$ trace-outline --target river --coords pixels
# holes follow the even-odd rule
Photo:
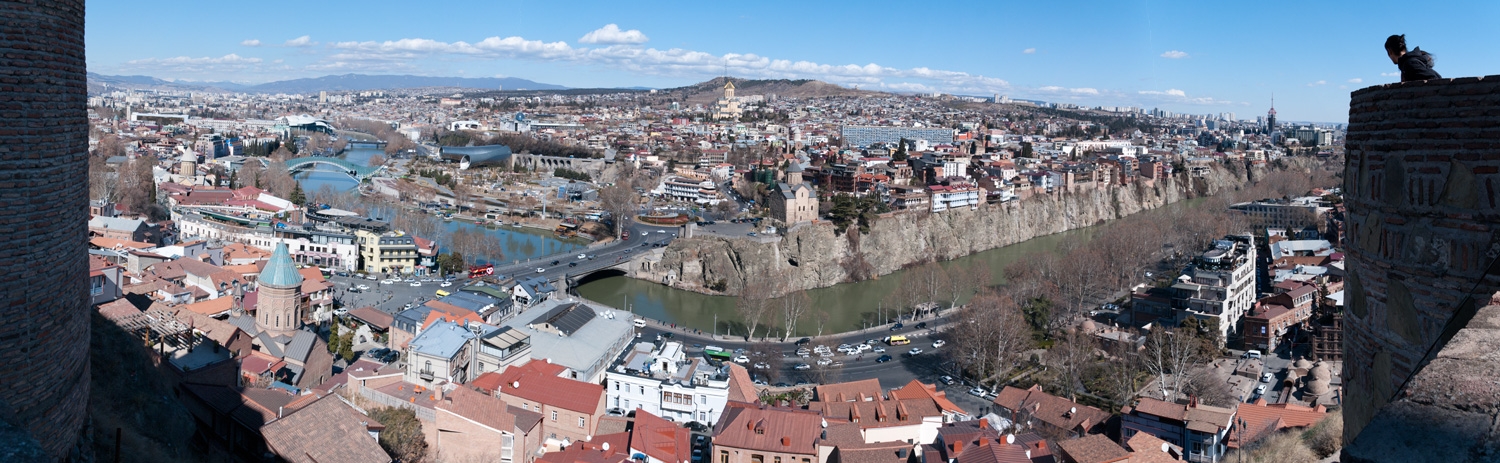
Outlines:
[[[632,311],[648,318],[706,331],[717,329],[720,334],[729,331],[742,336],[746,329],[735,309],[736,297],[713,296],[668,287],[658,283],[619,276],[613,276],[586,282],[576,289],[577,293],[587,299]],[[818,335],[818,312],[826,313],[827,319],[823,327],[824,334],[862,329],[890,316],[888,308],[882,314],[881,305],[885,297],[899,287],[907,271],[901,270],[875,279],[809,290],[813,310],[797,323],[797,336]],[[1060,243],[1071,237],[1090,239],[1102,226],[1093,226],[1045,236],[940,263],[945,269],[964,268],[975,265],[987,265],[992,276],[991,286],[1004,285],[1003,270],[1007,265],[1035,252],[1056,252]],[[1202,203],[1200,198],[1141,213],[1146,214],[1164,214],[1175,208],[1192,207]],[[766,323],[761,324],[758,333],[766,333]],[[774,313],[769,318],[778,318]]]
[[[441,229],[448,233],[464,228],[481,230],[490,237],[502,243],[507,262],[518,260],[524,260],[585,248],[588,242],[580,240],[565,240],[559,239],[549,231],[526,228],[483,226],[461,221],[442,222]],[[326,185],[339,192],[351,191],[357,187],[359,182],[340,171],[322,166],[316,166],[293,176],[300,183],[304,191],[310,194]],[[381,148],[358,147],[345,150],[341,157],[350,162],[359,165],[366,165],[373,156],[385,154]]]

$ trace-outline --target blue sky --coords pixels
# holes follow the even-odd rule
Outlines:
[[[672,87],[701,81],[724,73],[750,78],[809,78],[869,89],[1008,96],[1083,104],[1152,107],[1190,113],[1233,112],[1241,119],[1264,114],[1274,92],[1280,119],[1345,122],[1350,90],[1400,79],[1380,47],[1388,34],[1405,32],[1409,44],[1433,52],[1444,77],[1499,74],[1500,52],[1493,30],[1500,21],[1500,1],[1447,2],[1442,7],[1420,7],[1414,2],[991,1],[967,2],[799,2],[381,1],[131,2],[89,1],[86,37],[90,72],[190,80],[223,80],[250,83],[347,73],[517,77],[572,87]]]

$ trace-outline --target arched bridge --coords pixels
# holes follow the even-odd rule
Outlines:
[[[357,165],[343,159],[327,157],[312,156],[287,160],[286,165],[289,171],[296,172],[312,168],[319,164],[333,166],[355,179],[363,181],[384,170],[384,166],[369,167]],[[270,162],[265,158],[251,158],[260,160],[264,165]]]

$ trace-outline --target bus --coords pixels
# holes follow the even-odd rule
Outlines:
[[[898,335],[894,336],[886,337],[885,342],[892,346],[898,346],[903,345],[910,344],[910,340],[904,336]]]
[[[715,346],[708,346],[704,348],[705,357],[712,360],[724,361],[728,361],[732,359],[734,353]]]
[[[493,275],[494,271],[492,263],[481,266],[473,266],[469,268],[469,279],[478,278],[484,276]]]

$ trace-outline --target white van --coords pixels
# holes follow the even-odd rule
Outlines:
[[[642,318],[635,318],[632,323],[635,327],[640,328],[644,328],[646,325],[646,321]]]
[[[1258,350],[1249,350],[1244,354],[1244,358],[1251,359],[1262,359],[1262,353]]]

